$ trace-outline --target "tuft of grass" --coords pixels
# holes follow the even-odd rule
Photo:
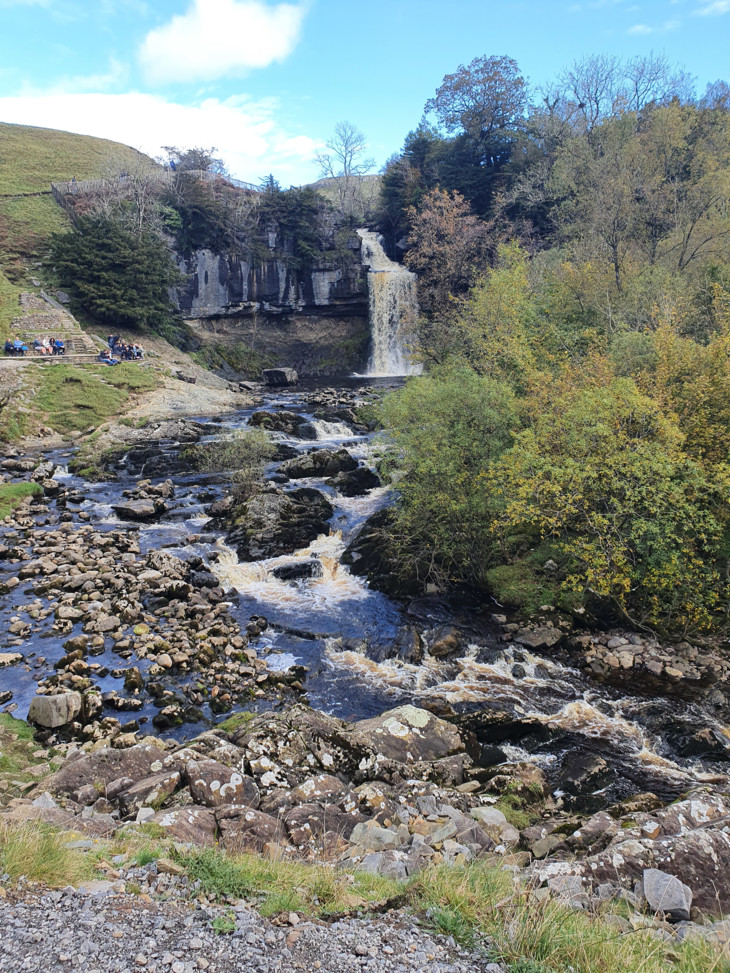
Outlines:
[[[355,908],[367,908],[368,904],[379,903],[404,893],[405,885],[397,881],[364,873],[357,873],[354,877],[325,866],[286,861],[274,861],[249,854],[230,856],[218,849],[205,849],[178,856],[178,860],[193,879],[200,880],[203,891],[218,898],[257,898],[257,908],[266,916],[286,911],[296,911],[320,916],[347,912]]]
[[[5,484],[0,485],[0,520],[4,519],[9,514],[24,500],[30,497],[43,495],[43,490],[40,484],[35,483],[21,482],[23,483]]]
[[[156,846],[143,846],[136,851],[133,856],[133,859],[137,866],[142,867],[157,860],[158,858],[163,857],[163,850]]]
[[[65,843],[69,842],[69,834],[55,831],[45,825],[28,825],[13,828],[0,827],[0,871],[8,874],[13,881],[22,876],[29,880],[43,883],[50,886],[61,886],[80,882],[93,876],[93,864],[82,852],[66,848]]]
[[[477,861],[464,868],[434,867],[420,874],[409,886],[408,897],[413,908],[424,911],[463,943],[490,942],[494,958],[523,973],[621,973],[639,970],[643,973],[665,973],[668,969],[681,973],[728,973],[730,962],[722,958],[714,946],[699,940],[666,942],[643,930],[622,936],[605,918],[611,914],[610,906],[597,915],[572,909],[556,899],[537,900],[528,887],[514,883],[512,877],[497,866]]]

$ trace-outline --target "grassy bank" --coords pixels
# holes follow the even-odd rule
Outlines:
[[[215,848],[176,855],[173,847],[143,827],[111,841],[96,841],[88,852],[66,847],[71,836],[45,827],[25,826],[0,830],[0,869],[14,879],[22,875],[57,887],[104,875],[112,855],[124,855],[128,864],[144,864],[161,857],[175,857],[191,879],[199,881],[203,892],[221,902],[238,899],[250,900],[265,917],[292,912],[325,920],[345,914],[381,913],[395,908],[408,910],[425,925],[453,937],[465,946],[484,949],[493,960],[505,963],[512,973],[667,973],[728,973],[730,958],[722,956],[714,945],[697,940],[668,942],[642,928],[635,918],[632,926],[616,904],[595,915],[572,909],[554,899],[546,899],[523,885],[515,885],[511,876],[497,865],[481,862],[459,867],[433,867],[406,883],[360,872],[353,875],[322,864],[271,860],[253,855],[230,856]]]
[[[4,484],[0,485],[0,520],[4,519],[19,504],[28,497],[35,496],[39,496],[43,494],[43,489],[38,483],[22,483],[13,484]]]

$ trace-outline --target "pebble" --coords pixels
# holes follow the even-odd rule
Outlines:
[[[217,916],[230,914],[230,906],[200,905],[174,896],[164,901],[152,898],[140,908],[140,897],[121,892],[100,898],[89,897],[67,886],[55,902],[47,890],[9,888],[7,900],[0,900],[0,973],[59,973],[68,969],[94,973],[131,973],[134,968],[156,973],[241,973],[290,973],[297,970],[321,970],[325,973],[351,973],[355,968],[385,973],[506,973],[505,967],[487,961],[484,956],[459,949],[451,940],[414,926],[412,917],[398,912],[361,919],[344,919],[331,924],[299,920],[297,941],[287,946],[286,933],[243,903],[234,904],[238,929],[245,927],[249,935],[218,935],[211,925]]]

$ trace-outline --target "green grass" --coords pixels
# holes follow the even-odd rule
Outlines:
[[[28,880],[40,882],[52,886],[60,886],[77,883],[91,878],[94,874],[93,862],[78,851],[65,848],[71,836],[40,825],[30,825],[22,827],[12,828],[0,827],[0,871],[6,873],[14,880],[24,875]]]
[[[99,425],[106,419],[121,412],[128,400],[130,393],[150,390],[157,387],[158,379],[155,373],[132,363],[123,363],[113,368],[108,366],[40,365],[34,406],[45,423],[58,432],[82,431]]]
[[[310,865],[297,862],[271,860],[252,855],[229,856],[217,849],[207,849],[182,855],[178,859],[191,877],[200,881],[204,891],[217,897],[257,898],[257,906],[264,916],[294,911],[321,916],[335,914],[385,901],[403,893],[403,883],[370,874],[358,873],[353,877],[324,865]]]
[[[244,342],[236,342],[231,344],[213,343],[204,345],[197,351],[192,352],[190,356],[197,364],[209,370],[225,372],[229,369],[247,378],[260,379],[262,370],[275,364],[275,357],[270,354],[258,351]]]
[[[622,936],[607,919],[611,912],[595,915],[570,908],[555,899],[539,900],[524,886],[514,884],[511,876],[497,867],[479,861],[464,868],[439,867],[423,872],[409,885],[408,896],[412,907],[419,911],[424,909],[432,922],[467,945],[492,940],[494,958],[506,963],[511,971],[530,973],[621,973],[627,971],[646,973],[728,973],[730,961],[721,959],[716,948],[697,940],[686,942],[665,942],[643,931]]]
[[[254,719],[257,713],[249,711],[241,711],[233,714],[225,720],[218,724],[217,728],[228,734],[231,734]]]
[[[23,482],[15,484],[4,484],[0,485],[0,520],[4,519],[16,507],[25,499],[32,496],[42,496],[43,490],[39,484]]]
[[[131,392],[140,392],[153,390],[159,386],[159,377],[150,367],[130,362],[122,362],[117,366],[111,367],[102,365],[98,366],[88,366],[89,371],[101,377],[105,384]]]
[[[20,315],[21,311],[19,304],[19,299],[22,289],[13,283],[3,274],[0,268],[0,337],[4,341],[11,333],[11,329],[10,325],[12,320]]]
[[[273,861],[253,855],[229,856],[218,848],[187,852],[176,857],[192,879],[200,881],[203,891],[219,899],[250,898],[264,916],[293,911],[315,917],[406,907],[430,927],[451,936],[465,946],[479,946],[516,973],[729,973],[730,958],[721,956],[716,947],[695,938],[684,942],[660,940],[644,929],[623,935],[613,920],[619,911],[607,906],[597,914],[571,909],[556,899],[538,899],[527,886],[515,883],[511,874],[486,861],[460,867],[434,866],[405,883],[363,873],[349,874],[329,866],[289,861]],[[99,841],[88,854],[64,847],[72,835],[37,825],[6,827],[0,830],[0,871],[7,871],[14,880],[21,875],[55,886],[77,883],[92,876],[112,855],[123,853],[129,862],[146,863],[165,853],[163,846],[153,847],[146,836],[130,829],[107,842]],[[215,930],[222,934],[234,931],[230,914],[217,916]]]

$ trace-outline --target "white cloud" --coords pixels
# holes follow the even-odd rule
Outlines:
[[[209,80],[231,75],[240,75],[251,69],[264,67],[286,58],[296,46],[304,14],[304,7],[286,3],[269,6],[259,0],[193,0],[193,5],[185,14],[173,17],[167,24],[151,31],[143,41],[139,51],[139,60],[147,80],[153,83]]]
[[[647,35],[652,33],[655,31],[650,26],[643,24],[638,24],[629,28],[627,32],[633,35]]]
[[[127,65],[111,56],[106,72],[89,75],[79,75],[62,77],[49,88],[39,89],[31,85],[25,84],[20,91],[22,95],[28,97],[43,97],[56,94],[63,95],[105,91],[125,82],[129,73]],[[60,46],[60,53],[72,56],[72,52]]]
[[[697,12],[700,15],[720,15],[730,13],[730,0],[713,0],[715,1],[701,7]]]
[[[167,100],[163,96],[133,92],[121,94],[53,92],[0,98],[0,121],[66,130],[125,143],[154,156],[160,154],[164,145],[215,147],[234,177],[254,182],[271,172],[285,185],[309,182],[318,177],[312,159],[320,144],[307,136],[287,132],[275,121],[278,105],[274,100],[255,102],[244,95],[223,100],[209,98],[196,105],[186,105]]]

